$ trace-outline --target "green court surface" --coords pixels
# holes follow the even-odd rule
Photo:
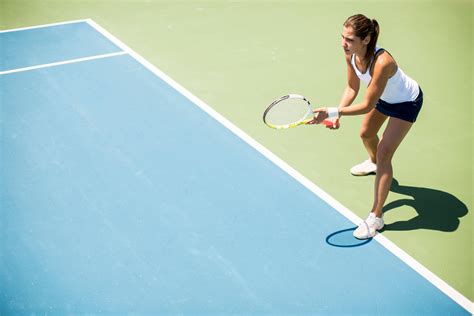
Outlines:
[[[285,131],[269,130],[261,121],[261,113],[267,104],[283,94],[296,93],[305,95],[316,105],[337,105],[345,84],[346,68],[340,42],[341,25],[350,14],[361,13],[377,19],[381,27],[379,45],[391,52],[403,70],[420,83],[426,99],[418,120],[399,149],[394,160],[395,183],[387,201],[385,236],[470,300],[474,300],[473,283],[473,208],[472,109],[473,3],[469,1],[345,1],[109,1],[20,1],[0,0],[0,30],[88,18],[95,20],[129,46],[323,189],[360,217],[365,217],[371,206],[374,177],[352,177],[347,170],[367,157],[358,135],[361,117],[344,117],[340,131],[330,131],[318,126],[306,127]]]

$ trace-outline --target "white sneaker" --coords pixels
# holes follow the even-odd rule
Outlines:
[[[351,174],[357,176],[363,176],[371,174],[375,174],[377,168],[375,163],[374,163],[369,159],[355,166],[350,169]]]
[[[360,239],[368,239],[373,237],[377,234],[377,230],[379,230],[383,228],[384,224],[383,218],[376,217],[375,214],[371,212],[365,221],[360,224],[353,234],[355,238]]]

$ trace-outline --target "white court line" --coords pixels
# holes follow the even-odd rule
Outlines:
[[[28,27],[16,28],[14,29],[0,30],[0,33],[4,33],[20,31],[34,29],[63,25],[78,23],[83,23],[88,21],[86,20],[82,19],[84,20],[78,20],[62,22],[48,24],[32,26]]]
[[[186,89],[119,40],[91,19],[86,21],[103,35],[155,74],[199,107],[219,122],[286,172],[303,185],[326,202],[356,225],[362,221],[360,218],[308,179],[251,137]],[[473,303],[459,292],[452,287],[392,242],[382,235],[378,234],[374,239],[430,282],[448,296],[472,314],[474,310]]]
[[[124,51],[120,51],[120,52],[111,53],[92,56],[80,58],[69,60],[51,63],[38,65],[34,66],[15,69],[4,71],[0,71],[0,75],[4,75],[14,73],[27,71],[44,68],[52,67],[56,66],[69,64],[82,62],[92,60],[112,57],[126,54],[128,53]]]

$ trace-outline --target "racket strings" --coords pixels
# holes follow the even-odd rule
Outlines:
[[[312,118],[313,114],[308,102],[302,98],[283,98],[278,101],[273,103],[265,113],[264,119],[266,123],[279,126],[280,125],[285,125],[302,122],[311,118]]]

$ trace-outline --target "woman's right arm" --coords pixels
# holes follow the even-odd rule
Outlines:
[[[359,91],[360,85],[360,80],[357,76],[352,66],[351,61],[351,56],[349,55],[350,56],[346,56],[346,61],[348,69],[347,68],[348,74],[348,83],[344,91],[340,101],[339,106],[344,107],[351,105],[354,100],[357,96]]]
[[[347,68],[348,74],[348,83],[344,91],[339,104],[339,107],[345,107],[350,106],[355,99],[357,97],[360,85],[360,80],[354,70],[351,63],[351,56],[346,56],[346,61],[348,69]],[[327,125],[326,128],[333,129],[338,129],[340,126],[340,122],[338,117],[333,121],[333,125]],[[307,124],[316,124],[316,118]],[[313,111],[315,114],[318,109]]]

